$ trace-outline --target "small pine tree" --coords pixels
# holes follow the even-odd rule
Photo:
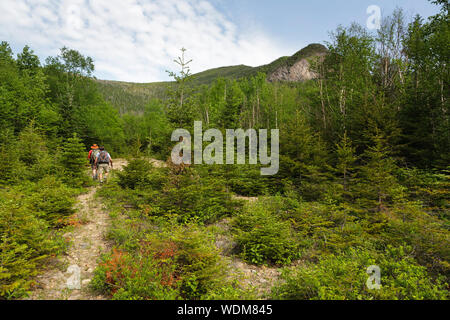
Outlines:
[[[84,146],[81,142],[76,133],[74,133],[72,138],[67,139],[67,141],[64,146],[61,157],[61,164],[64,169],[64,176],[63,178],[67,184],[75,187],[79,187],[86,183],[88,177],[86,173],[86,166],[87,162],[85,153]]]
[[[368,202],[370,206],[376,205],[377,212],[380,212],[385,207],[384,204],[390,199],[397,198],[402,191],[402,189],[393,173],[397,169],[394,159],[390,155],[390,150],[384,137],[378,132],[378,131],[373,137],[374,145],[370,147],[364,152],[363,156],[366,160],[365,165],[360,168],[360,173],[362,180],[361,188],[360,192]]]
[[[351,192],[350,189],[350,184],[353,179],[355,172],[355,164],[357,160],[357,156],[355,154],[355,149],[352,145],[351,141],[348,137],[346,132],[345,132],[340,142],[336,145],[337,149],[336,151],[337,155],[337,162],[336,166],[335,171],[339,177],[342,187],[344,196],[349,196]]]
[[[10,144],[11,152],[16,154],[16,156],[9,156],[10,161],[18,160],[18,162],[13,166],[12,171],[13,180],[22,180],[37,181],[43,178],[44,176],[52,173],[54,169],[54,164],[50,155],[49,155],[46,138],[40,130],[35,127],[34,122],[31,122],[26,128],[21,131],[16,143]]]
[[[246,97],[236,81],[233,81],[231,85],[227,90],[227,93],[225,101],[225,106],[222,111],[222,116],[220,120],[221,126],[223,128],[233,128],[237,126],[239,117],[239,113]]]

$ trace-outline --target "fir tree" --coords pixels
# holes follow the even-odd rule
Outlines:
[[[86,168],[87,161],[85,152],[84,147],[77,135],[74,133],[72,138],[67,139],[67,141],[64,145],[61,157],[61,164],[64,169],[64,179],[67,184],[78,187],[82,185],[87,181]]]
[[[357,156],[355,154],[355,149],[352,145],[351,141],[348,137],[346,132],[345,132],[340,142],[336,145],[337,149],[336,151],[337,155],[337,162],[335,170],[339,178],[342,188],[344,196],[348,196],[351,194],[350,187],[350,183],[351,183],[355,173],[355,164],[357,160]]]
[[[360,169],[360,173],[362,181],[360,192],[365,199],[359,199],[362,200],[367,200],[370,207],[376,206],[376,210],[379,212],[383,210],[387,202],[399,195],[395,194],[401,192],[401,189],[395,176],[394,173],[397,168],[394,159],[390,155],[390,150],[384,137],[377,131],[372,139],[374,144],[366,149],[363,155],[366,163]]]
[[[168,88],[168,95],[169,97],[167,109],[167,115],[170,121],[176,125],[182,127],[192,126],[193,116],[192,93],[193,93],[192,86],[192,81],[193,79],[191,74],[189,64],[193,61],[191,60],[186,61],[185,56],[186,48],[181,48],[181,57],[178,57],[174,62],[178,64],[181,69],[179,74],[171,71],[166,71],[176,82],[173,90],[172,86]]]

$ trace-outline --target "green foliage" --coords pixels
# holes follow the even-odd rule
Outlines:
[[[300,112],[296,112],[295,116],[285,122],[280,129],[280,144],[281,154],[279,176],[283,179],[289,179],[299,190],[304,198],[308,200],[316,200],[322,196],[326,191],[328,183],[328,169],[325,161],[329,156],[325,148],[326,147],[321,138],[314,133],[304,117]]]
[[[223,181],[230,190],[238,195],[252,197],[260,195],[264,195],[268,192],[269,188],[267,179],[260,174],[260,166],[245,164],[247,165],[224,165],[216,170],[209,171],[208,174],[216,176],[216,179],[223,179]]]
[[[223,271],[225,266],[213,244],[211,235],[193,225],[183,226],[160,224],[157,232],[144,220],[139,220],[139,231],[133,234],[133,238],[137,240],[137,245],[133,252],[115,248],[111,254],[104,257],[103,261],[96,270],[92,284],[93,288],[112,295],[112,299],[158,299],[162,300],[187,299],[193,300],[215,298],[220,293],[220,298],[235,297],[243,297],[245,293],[241,290],[234,286],[233,282],[227,279]]]
[[[93,59],[89,57],[85,57],[77,51],[66,47],[63,47],[57,57],[49,57],[46,62],[53,67],[61,70],[68,73],[68,77],[69,76],[73,77],[79,75],[83,75],[87,76],[91,75],[94,69]]]
[[[182,169],[172,165],[170,169],[168,182],[164,186],[161,200],[156,202],[164,212],[177,215],[181,221],[189,221],[191,219],[200,223],[212,223],[223,217],[231,214],[236,205],[227,191],[223,180],[202,178],[194,168],[186,168]]]
[[[195,74],[195,78],[194,80],[196,84],[203,84],[208,85],[212,83],[219,78],[223,78],[233,80],[235,80],[246,77],[250,74],[254,73],[254,68],[248,66],[242,65],[233,66],[223,67],[211,69]]]
[[[176,80],[170,83],[132,84],[92,80],[93,60],[74,50],[63,48],[58,56],[48,58],[44,67],[27,45],[15,58],[6,41],[0,45],[0,297],[11,298],[24,297],[45,256],[59,253],[64,247],[57,233],[72,212],[74,187],[81,187],[87,184],[86,150],[92,143],[103,144],[112,152],[135,157],[124,170],[116,175],[99,192],[108,203],[113,220],[109,235],[118,248],[104,258],[92,283],[95,288],[117,299],[212,299],[249,297],[229,275],[204,224],[221,223],[224,217],[230,220],[238,254],[248,263],[289,265],[272,297],[286,299],[448,299],[445,282],[449,280],[449,182],[448,42],[448,7],[444,1],[436,0],[442,11],[425,22],[419,16],[406,27],[401,10],[386,18],[377,34],[369,34],[362,26],[338,27],[327,46],[311,45],[290,57],[283,57],[266,66],[254,68],[243,66],[221,68],[200,73],[196,79],[191,74],[183,53],[175,62],[182,68],[180,73],[168,73]],[[274,177],[261,177],[258,166],[177,166],[167,161],[167,168],[152,167],[144,157],[167,159],[171,149],[170,133],[175,126],[189,129],[197,118],[208,128],[280,129],[280,171]],[[318,78],[302,83],[267,82],[274,70],[292,66],[301,59],[308,59]],[[369,292],[365,285],[367,265],[378,264],[382,271],[382,290]],[[242,201],[233,201],[231,192],[246,196],[270,195],[242,208]]]
[[[154,99],[162,99],[166,98],[166,94],[167,86],[171,84],[165,82],[143,83],[134,83],[115,81],[102,80],[96,79],[96,83],[99,91],[103,98],[115,108],[121,115],[126,114],[138,114],[148,106],[148,102]]]
[[[32,124],[21,132],[17,142],[13,144],[9,144],[11,149],[8,152],[16,155],[14,156],[9,156],[12,166],[12,172],[13,174],[12,181],[24,181],[22,180],[36,181],[40,179],[44,176],[55,172],[56,166],[55,159],[52,159],[46,143],[45,137]]]
[[[174,62],[181,68],[179,74],[171,71],[167,71],[170,77],[172,77],[176,83],[176,87],[168,86],[168,97],[167,114],[168,118],[172,123],[181,128],[192,127],[194,118],[193,93],[193,89],[190,84],[191,84],[193,79],[189,65],[192,60],[187,61],[185,58],[185,54],[186,48],[181,48],[181,57],[178,57]]]
[[[17,64],[12,55],[11,50],[7,43],[2,42],[1,48],[0,69],[0,132],[7,130],[11,130],[16,134],[28,126],[31,121],[35,121],[36,126],[51,132],[58,119],[54,106],[50,104],[46,97],[48,86],[46,79],[41,69],[37,69],[33,64],[38,64],[39,60],[35,61],[36,57],[28,49],[24,49],[24,53],[20,55]]]
[[[391,244],[395,246],[406,245],[413,247],[415,249],[412,255],[422,266],[425,266],[433,277],[444,275],[449,282],[450,268],[450,250],[447,245],[450,239],[450,235],[448,231],[448,218],[440,219],[424,211],[420,205],[412,203],[404,203],[396,206],[388,214],[388,222],[385,228],[381,233],[380,236],[385,244]]]
[[[369,205],[376,206],[378,211],[382,210],[385,201],[390,200],[397,200],[403,197],[403,189],[398,183],[394,175],[393,175],[396,168],[394,160],[390,157],[389,150],[382,136],[376,135],[374,138],[374,145],[368,148],[363,155],[366,160],[365,165],[360,168],[360,173],[362,180],[362,185],[360,189],[362,196],[361,200],[365,199],[369,200]]]
[[[408,188],[409,197],[411,200],[416,199],[421,201],[426,209],[444,215],[448,211],[450,204],[448,200],[450,197],[450,170],[445,170],[439,173],[435,173],[413,168],[414,169],[404,169],[400,168],[398,172],[398,178],[401,184]]]
[[[10,133],[6,132],[0,139],[0,183],[2,184],[6,183],[15,179],[14,174],[14,169],[18,164],[18,160],[19,154],[16,152],[12,152],[10,151],[15,150],[16,146],[16,142],[13,136]]]
[[[28,46],[25,46],[21,54],[18,54],[17,61],[17,65],[20,71],[23,72],[35,73],[38,69],[40,67],[40,63],[39,59],[34,53]]]
[[[355,148],[352,147],[351,142],[348,138],[345,132],[343,137],[339,144],[336,145],[337,148],[336,153],[337,157],[336,172],[342,186],[342,190],[343,196],[348,196],[350,195],[349,191],[351,186],[354,182],[353,180],[355,175],[356,170],[355,165],[357,158],[355,155]]]
[[[53,179],[49,178],[21,189],[17,188],[0,189],[0,297],[10,299],[19,298],[25,296],[33,282],[32,277],[36,275],[42,263],[46,257],[62,252],[66,248],[63,239],[52,231],[51,225],[65,216],[72,210],[73,200],[69,195],[68,189]]]
[[[227,90],[227,95],[225,101],[225,105],[222,110],[221,115],[220,124],[222,128],[232,128],[237,122],[239,116],[239,112],[241,109],[244,102],[244,94],[236,81],[233,81]]]
[[[81,186],[87,182],[86,168],[87,162],[86,158],[85,149],[79,138],[74,134],[71,138],[67,139],[67,141],[64,145],[61,156],[60,161],[61,165],[63,169],[63,178],[66,183],[71,186],[76,187]]]
[[[425,24],[420,16],[416,16],[414,20],[409,26],[404,42],[404,49],[409,59],[405,87],[404,106],[400,114],[400,122],[403,129],[403,152],[413,162],[423,167],[429,166],[431,164],[443,167],[448,166],[450,144],[448,102],[449,91],[446,87],[449,82],[449,75],[447,62],[449,57],[449,50],[447,44],[450,33],[448,22],[448,5],[447,10],[443,10],[437,15],[430,18]]]
[[[298,245],[296,241],[294,232],[289,222],[282,221],[280,217],[275,210],[276,206],[270,204],[270,200],[268,199],[247,206],[243,212],[237,216],[234,228],[238,245],[238,249],[244,259],[250,263],[257,264],[273,263],[282,265],[290,263],[299,256]]]
[[[229,215],[239,204],[231,199],[231,194],[227,192],[224,180],[202,176],[193,168],[178,166],[169,163],[169,168],[155,168],[145,159],[131,160],[122,172],[117,173],[118,179],[117,183],[122,189],[122,194],[114,197],[126,196],[129,202],[142,209],[150,216],[176,216],[180,222],[195,221],[199,223],[212,223],[225,216]]]
[[[75,212],[73,207],[75,203],[73,190],[68,187],[53,177],[48,177],[41,180],[29,189],[30,195],[28,202],[29,209],[39,218],[48,221],[51,227],[63,225],[64,219]]]
[[[118,183],[122,188],[137,189],[144,189],[148,188],[153,189],[161,189],[162,186],[167,179],[164,173],[160,170],[155,170],[148,160],[144,159],[135,159],[130,161],[126,167],[124,167],[123,172],[117,172],[118,179]]]
[[[49,90],[48,89],[47,97],[54,105],[59,117],[58,128],[57,133],[65,139],[71,138],[75,132],[85,145],[90,145],[93,143],[102,144],[119,152],[123,150],[125,141],[122,124],[118,112],[107,103],[101,95],[96,83],[90,77],[94,69],[93,61],[90,57],[86,57],[77,51],[66,48],[62,48],[59,56],[47,58],[44,69]]]
[[[273,290],[273,298],[277,299],[322,300],[356,300],[391,299],[412,300],[448,299],[448,292],[442,280],[432,280],[428,275],[425,268],[419,265],[409,255],[411,248],[400,247],[396,248],[389,246],[384,254],[377,254],[369,251],[350,249],[340,254],[323,257],[316,265],[301,265],[294,269],[286,268],[283,273],[282,280]],[[381,290],[371,289],[366,288],[366,282],[369,276],[365,270],[372,265],[380,266],[381,273]]]
[[[104,102],[99,102],[94,105],[88,105],[80,107],[79,120],[82,122],[85,129],[79,136],[84,139],[85,144],[90,145],[93,143],[104,146],[108,150],[113,150],[117,152],[124,152],[126,149],[126,144],[125,135],[123,127],[123,122],[118,113],[112,106]]]
[[[2,236],[0,247],[0,256],[2,262],[0,268],[0,296],[9,299],[17,298],[27,294],[27,290],[31,285],[30,277],[36,275],[36,259],[33,255],[33,250],[28,248],[26,244],[21,245],[6,236]]]
[[[166,159],[170,152],[172,142],[170,140],[172,128],[164,112],[162,103],[157,100],[153,100],[144,107],[142,113],[125,113],[122,117],[124,132],[129,149],[130,146],[137,147],[133,150],[129,150],[133,156],[137,156],[141,155],[155,157],[161,159]]]

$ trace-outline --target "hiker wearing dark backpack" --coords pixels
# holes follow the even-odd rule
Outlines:
[[[103,148],[105,147],[100,146],[99,148],[99,152],[95,160],[95,165],[97,169],[97,174],[100,182],[103,183],[103,175],[105,175],[105,179],[106,181],[109,171],[109,166],[113,167],[113,163],[110,154]]]
[[[97,178],[97,169],[95,163],[96,158],[99,152],[100,152],[98,147],[96,143],[91,146],[91,150],[90,150],[88,155],[88,159],[90,163],[92,172],[92,177],[95,181]]]

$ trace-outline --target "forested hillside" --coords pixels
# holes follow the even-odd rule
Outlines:
[[[218,79],[235,80],[254,77],[260,73],[264,73],[269,81],[287,80],[282,76],[287,73],[297,64],[306,61],[312,61],[326,53],[327,48],[320,44],[311,44],[289,57],[281,57],[269,64],[257,67],[251,67],[243,65],[223,67],[208,70],[192,75],[192,80],[190,85],[199,87],[203,85],[209,86]],[[163,100],[167,99],[167,90],[174,82],[146,83],[129,83],[113,81],[97,80],[99,86],[99,90],[102,94],[104,98],[120,111],[120,113],[133,112],[139,112],[144,109],[149,100],[154,99],[159,99]],[[303,81],[310,80],[309,74],[303,74],[299,71],[293,78],[294,81]],[[306,67],[311,67],[308,62]]]
[[[5,41],[0,46],[0,297],[8,299],[24,298],[33,287],[34,278],[51,257],[63,254],[69,245],[62,236],[71,225],[75,197],[94,184],[87,175],[87,152],[93,143],[105,146],[113,158],[126,157],[129,164],[98,189],[99,201],[105,205],[112,220],[107,236],[115,247],[99,261],[89,290],[116,299],[448,299],[450,275],[449,217],[450,181],[449,62],[449,18],[447,1],[437,0],[442,12],[426,20],[418,16],[411,22],[406,22],[400,9],[385,19],[380,30],[374,35],[357,24],[335,30],[319,56],[307,62],[315,79],[296,82],[267,80],[275,69],[291,66],[309,54],[279,59],[270,66],[251,69],[244,66],[213,70],[199,75],[200,83],[189,72],[189,50],[182,50],[178,59],[180,71],[170,73],[174,82],[145,85],[93,80],[94,61],[73,49],[62,48],[60,54],[41,62],[28,46],[15,57]],[[202,121],[204,128],[280,129],[280,170],[275,176],[260,176],[260,165],[174,165],[170,159],[172,131],[177,128],[193,129],[194,121]],[[366,286],[367,266],[378,265],[381,271],[381,290],[371,290]],[[249,269],[261,276],[250,281],[245,276]],[[148,158],[163,160],[161,165],[150,164]]]

